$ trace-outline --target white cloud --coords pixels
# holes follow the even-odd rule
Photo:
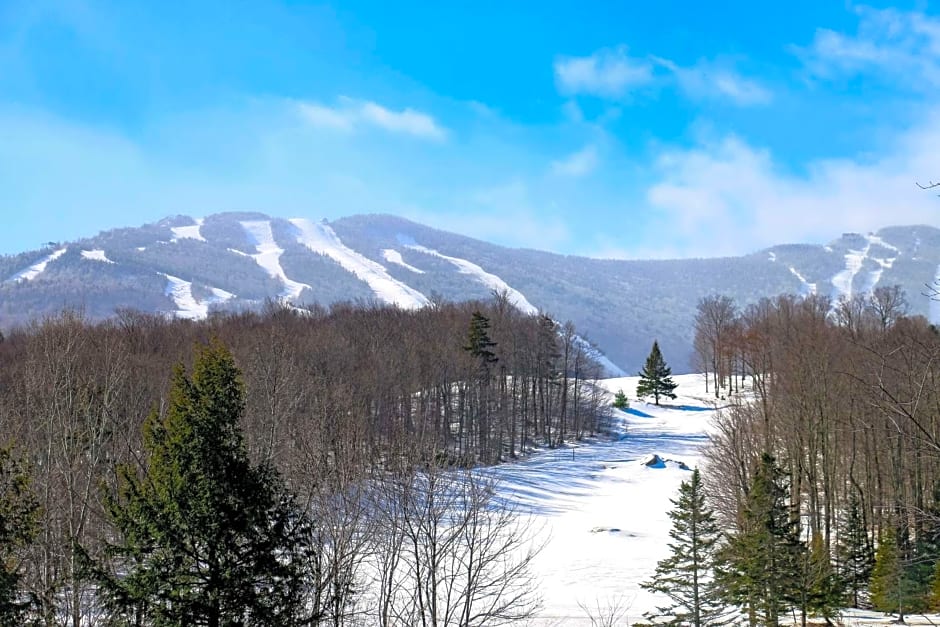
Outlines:
[[[615,49],[602,49],[586,57],[559,57],[554,64],[555,80],[559,91],[567,95],[585,94],[608,98],[619,98],[625,96],[630,89],[648,84],[653,81],[653,67],[650,60],[628,56],[626,46],[621,46]]]
[[[813,41],[808,47],[794,49],[811,72],[820,77],[829,78],[841,75],[849,76],[869,71],[881,73],[887,79],[913,87],[935,86],[940,84],[940,20],[917,11],[906,12],[891,8],[882,10],[862,6],[856,8],[859,22],[856,34],[848,34],[822,28],[817,30]]]
[[[741,75],[727,63],[703,60],[692,66],[683,67],[670,60],[656,57],[655,62],[673,74],[681,90],[694,99],[711,99],[728,100],[739,106],[767,105],[772,99],[772,93],[758,82]]]
[[[588,174],[596,168],[599,160],[596,147],[592,145],[589,145],[584,148],[570,155],[563,159],[552,162],[551,167],[553,173],[557,175],[575,177],[579,177]]]
[[[303,119],[313,126],[341,131],[350,131],[365,127],[375,127],[389,132],[408,135],[419,138],[440,141],[445,139],[447,134],[444,128],[439,125],[431,115],[409,108],[396,112],[374,102],[342,98],[338,106],[330,107],[318,103],[302,102],[297,103],[297,108]]]
[[[687,150],[675,150],[662,153],[656,163],[659,181],[649,188],[646,197],[662,228],[668,229],[670,242],[682,242],[687,254],[737,254],[784,242],[821,241],[847,230],[866,231],[893,224],[936,223],[940,202],[935,195],[918,190],[914,182],[940,177],[940,157],[935,148],[940,140],[940,108],[915,127],[898,136],[877,160],[840,159],[812,161],[803,175],[784,171],[767,150],[757,149],[734,135]]]

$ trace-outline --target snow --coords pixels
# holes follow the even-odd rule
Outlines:
[[[404,261],[400,252],[392,249],[384,249],[382,252],[383,257],[389,262],[403,267],[415,273],[424,274],[424,271],[409,264]]]
[[[634,400],[627,412],[615,411],[621,435],[613,440],[600,440],[540,453],[518,463],[504,465],[487,470],[499,479],[499,495],[532,517],[531,526],[548,542],[534,564],[545,607],[534,625],[591,625],[579,602],[591,607],[621,598],[630,606],[622,625],[637,621],[662,600],[638,587],[653,573],[657,562],[668,554],[670,500],[676,496],[679,484],[691,475],[679,465],[698,466],[715,406],[705,393],[702,375],[676,375],[678,399],[659,406]],[[602,380],[600,384],[612,392],[622,389],[630,395],[636,389],[637,377]],[[643,464],[655,453],[662,463],[649,467]]]
[[[284,251],[277,245],[272,232],[270,221],[261,220],[257,221],[244,221],[240,223],[250,242],[255,248],[257,252],[253,255],[246,255],[253,258],[259,266],[263,269],[273,278],[281,282],[284,288],[279,297],[289,300],[296,300],[305,288],[311,287],[307,284],[291,280],[286,275],[280,263],[280,258]]]
[[[771,262],[775,262],[777,261],[777,257],[775,252],[769,252],[768,255],[768,260]]]
[[[806,296],[816,294],[817,288],[816,283],[810,283],[793,267],[789,265],[788,270],[801,282],[801,295]]]
[[[61,248],[46,256],[38,262],[15,274],[5,282],[27,282],[32,280],[44,272],[49,263],[53,262],[64,254],[68,248]]]
[[[929,298],[929,308],[928,315],[929,321],[933,324],[940,324],[940,301],[935,298]],[[935,272],[933,286],[940,286],[940,266],[939,264]]]
[[[867,243],[863,250],[849,250],[845,256],[846,268],[833,276],[831,281],[836,290],[836,298],[850,298],[853,293],[853,283],[867,258],[877,263],[878,267],[869,272],[859,291],[864,294],[873,291],[880,281],[885,268],[891,268],[901,252],[899,248],[887,242],[879,236],[874,234],[869,234],[865,236]],[[895,257],[877,257],[871,256],[871,250],[874,246],[895,252]]]
[[[204,220],[200,218],[195,220],[196,223],[193,225],[177,227],[170,227],[173,234],[172,242],[175,242],[181,239],[192,239],[205,242],[207,240],[201,235],[200,230]]]
[[[114,262],[107,257],[104,250],[96,249],[92,250],[81,250],[81,256],[83,259],[113,264]]]
[[[298,229],[297,241],[316,253],[328,256],[368,285],[380,300],[389,304],[396,305],[404,309],[418,309],[429,304],[427,298],[419,292],[392,277],[384,266],[345,246],[329,225],[305,219],[296,218],[289,221]]]
[[[218,288],[211,288],[212,297],[201,302],[196,299],[192,292],[192,283],[171,275],[164,274],[167,280],[167,285],[165,289],[165,294],[172,298],[178,310],[173,313],[178,318],[197,320],[207,317],[210,305],[224,302],[234,298],[234,294]]]
[[[845,254],[846,268],[832,277],[831,281],[837,292],[837,298],[850,298],[852,295],[852,288],[855,277],[860,270],[870,248],[870,243],[864,250],[850,250]]]
[[[505,292],[508,296],[510,303],[522,312],[529,315],[536,315],[540,311],[528,301],[523,294],[509,285],[499,277],[486,271],[478,265],[464,259],[445,255],[433,249],[410,243],[407,248],[448,261],[456,267],[460,273],[472,276],[479,282],[491,290],[498,292]]]

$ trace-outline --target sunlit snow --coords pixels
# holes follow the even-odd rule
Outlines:
[[[415,273],[424,274],[424,271],[405,262],[400,252],[392,249],[384,249],[382,252],[383,257],[389,262],[403,267]]]
[[[200,229],[204,221],[200,218],[195,220],[196,224],[192,225],[176,227],[170,227],[173,234],[171,241],[177,241],[181,239],[192,239],[200,241],[206,241],[204,237],[201,234]]]
[[[309,288],[309,285],[289,279],[286,275],[280,262],[280,258],[284,250],[277,245],[272,232],[270,221],[261,220],[259,221],[242,221],[241,224],[250,242],[255,248],[257,252],[253,255],[248,255],[273,278],[281,282],[284,287],[280,297],[295,301],[305,288]]]
[[[81,250],[81,256],[83,259],[113,264],[114,262],[107,257],[104,250],[97,249],[93,250]]]
[[[8,279],[7,282],[20,282],[31,281],[44,272],[48,264],[62,256],[67,250],[67,248],[61,248],[48,255],[38,262],[15,274]]]

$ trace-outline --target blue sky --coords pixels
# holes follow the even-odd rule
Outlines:
[[[909,223],[940,224],[940,199],[914,185],[940,176],[940,16],[923,3],[892,5],[814,2],[765,3],[637,2],[420,2],[348,1],[335,4],[213,1],[115,2],[91,0],[0,0],[0,253],[12,253],[180,213],[196,216],[231,210],[254,210],[285,217],[334,218],[360,213],[391,213],[497,243],[602,257],[680,257],[737,254],[788,241],[826,241],[846,231]]]

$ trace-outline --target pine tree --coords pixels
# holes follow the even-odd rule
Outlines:
[[[831,624],[838,614],[838,610],[842,605],[844,590],[844,584],[833,569],[829,553],[821,535],[816,533],[810,541],[809,551],[804,552],[804,567],[799,589],[802,624],[806,625],[807,615],[817,616],[825,619],[827,624]]]
[[[678,498],[671,500],[675,508],[668,514],[672,521],[670,556],[660,561],[651,580],[640,585],[645,589],[668,596],[670,604],[660,607],[654,612],[646,614],[646,618],[659,624],[674,626],[690,625],[696,627],[721,624],[723,605],[717,597],[712,573],[716,544],[721,534],[712,511],[706,506],[704,489],[699,472],[696,468],[690,480],[681,484]],[[655,619],[668,618],[667,623]]]
[[[771,454],[764,453],[748,491],[741,515],[740,528],[717,553],[716,578],[724,601],[746,609],[752,625],[759,621],[768,627],[778,627],[780,615],[800,598],[799,584],[806,547],[799,539],[799,523],[791,518],[789,507],[789,488],[782,473]]]
[[[93,568],[111,605],[130,622],[205,626],[297,624],[302,603],[303,556],[308,545],[304,519],[280,484],[279,476],[270,467],[251,465],[238,424],[245,404],[242,379],[229,352],[217,340],[198,350],[190,378],[179,365],[174,373],[166,415],[151,414],[144,427],[144,451],[147,464],[143,474],[126,467],[120,470],[118,491],[109,497],[109,513],[121,540],[111,547],[117,575],[100,568]]]
[[[898,541],[899,532],[890,527],[883,532],[877,549],[870,584],[871,600],[873,608],[880,611],[899,614],[899,621],[904,621],[904,615],[913,611],[922,611],[927,605],[927,591],[918,579],[912,566],[917,565],[915,561],[905,557],[906,533],[902,530],[902,540]]]
[[[629,407],[629,402],[626,395],[622,389],[619,389],[615,395],[614,400],[612,404],[614,408],[621,409],[625,409]]]
[[[654,341],[651,351],[642,370],[639,374],[640,378],[637,388],[637,395],[641,397],[653,394],[656,406],[658,406],[660,397],[676,398],[674,391],[678,385],[671,380],[671,369],[664,360],[657,341]]]
[[[853,493],[840,519],[837,548],[838,572],[851,596],[852,607],[859,607],[860,595],[866,590],[871,576],[874,563],[874,554],[868,532],[861,514],[861,507],[857,494]]]
[[[20,569],[21,561],[17,555],[17,551],[31,543],[38,529],[38,505],[31,491],[28,471],[24,463],[15,457],[9,448],[1,448],[0,453],[0,626],[24,625],[23,616],[28,604],[24,600],[20,585],[21,574]]]
[[[468,333],[467,343],[463,348],[478,360],[481,378],[488,377],[490,366],[499,360],[492,349],[497,345],[489,336],[490,320],[478,311],[474,311],[472,315]]]

